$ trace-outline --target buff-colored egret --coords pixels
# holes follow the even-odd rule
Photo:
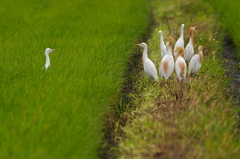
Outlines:
[[[174,50],[176,50],[178,46],[185,48],[184,47],[184,24],[182,24],[181,27],[180,33],[180,37],[176,42],[174,48]],[[174,56],[176,56],[176,53],[174,53]]]
[[[146,73],[149,78],[154,78],[155,81],[158,81],[158,77],[156,68],[153,62],[148,58],[147,51],[147,45],[146,43],[143,43],[139,44],[135,44],[138,46],[142,47],[144,49],[142,59],[142,61],[145,73]]]
[[[174,60],[172,54],[172,47],[173,39],[170,35],[169,39],[169,43],[168,41],[166,45],[167,49],[167,53],[163,58],[161,61],[159,69],[160,77],[162,78],[164,77],[167,81],[173,72],[174,68]]]
[[[159,31],[160,37],[160,46],[161,54],[161,58],[163,58],[167,53],[167,49],[165,43],[164,45],[164,41],[162,31]]]
[[[188,71],[188,75],[190,76],[197,73],[200,69],[203,61],[203,51],[202,53],[203,47],[200,45],[198,48],[198,54],[195,54],[190,61]]]
[[[45,65],[45,69],[48,69],[50,66],[50,60],[49,53],[50,53],[56,49],[52,49],[48,48],[45,50],[46,61]]]
[[[185,61],[183,57],[182,56],[184,53],[184,48],[182,47],[177,47],[176,50],[173,51],[177,53],[176,56],[175,68],[178,80],[180,81],[181,89],[181,94],[183,95],[182,87],[183,81],[184,80],[186,76],[187,66]]]
[[[196,27],[196,26],[194,27],[190,27],[189,30],[189,36],[190,34],[189,42],[186,47],[185,49],[185,53],[184,58],[186,62],[187,63],[188,63],[194,54],[194,38],[193,33]]]
[[[182,47],[177,47],[176,50],[173,51],[177,53],[176,56],[175,68],[178,80],[182,83],[186,76],[186,70],[187,68],[186,63],[183,57],[182,56],[184,53],[184,48]]]

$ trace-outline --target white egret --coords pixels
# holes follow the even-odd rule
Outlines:
[[[173,51],[177,53],[176,56],[175,68],[178,80],[182,83],[183,79],[184,80],[186,76],[186,70],[187,68],[186,63],[182,56],[184,53],[184,48],[182,47],[177,47],[176,50]]]
[[[47,68],[50,67],[50,60],[49,53],[50,53],[56,49],[52,49],[48,48],[45,50],[46,61],[45,65],[45,69],[49,69]]]
[[[182,24],[181,27],[180,33],[180,37],[176,42],[174,48],[175,51],[178,46],[185,48],[184,47],[184,24]],[[174,53],[174,56],[176,56],[176,53]]]
[[[174,60],[172,54],[172,47],[173,39],[170,35],[169,39],[169,43],[168,41],[166,45],[167,49],[167,54],[162,58],[159,69],[160,77],[162,78],[164,77],[167,81],[173,72],[174,68]]]
[[[185,49],[185,53],[184,58],[187,63],[188,63],[191,58],[194,54],[194,38],[193,33],[196,27],[197,26],[193,27],[190,27],[189,29],[190,39],[189,37],[189,42],[186,47]]]
[[[160,44],[161,54],[161,58],[163,58],[167,53],[166,44],[165,46],[164,41],[162,31],[159,31],[160,37]]]
[[[189,76],[193,74],[195,74],[200,70],[203,60],[203,51],[202,53],[203,47],[200,45],[198,48],[198,54],[195,54],[190,61],[188,70],[188,74]]]
[[[142,43],[140,44],[135,44],[138,46],[142,47],[144,49],[142,59],[144,70],[148,77],[150,78],[154,78],[155,81],[158,81],[158,77],[156,68],[153,62],[148,58],[147,53],[147,45],[146,43]]]

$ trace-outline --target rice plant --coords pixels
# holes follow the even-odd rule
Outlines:
[[[20,0],[18,1],[0,1],[0,15],[4,15],[0,21],[0,67],[1,71],[0,98],[0,158],[54,158],[97,158],[97,152],[103,135],[102,118],[109,108],[112,98],[116,95],[123,80],[123,74],[126,68],[126,62],[133,45],[146,29],[148,14],[147,0],[134,1],[122,0],[113,1],[101,0],[74,0],[70,1],[58,0],[35,0],[31,1]],[[47,48],[57,49],[50,54],[51,65],[47,71],[43,69],[45,62],[44,51]]]

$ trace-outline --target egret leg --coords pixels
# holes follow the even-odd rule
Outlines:
[[[183,89],[182,91],[183,83],[183,78],[180,83],[181,89],[181,93],[183,97]]]
[[[186,60],[186,63],[188,69],[189,64],[189,60]]]

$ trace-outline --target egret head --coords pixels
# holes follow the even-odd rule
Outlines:
[[[49,54],[50,53],[56,49],[52,49],[48,48],[45,50],[45,53]]]
[[[175,49],[177,50],[174,50],[174,52],[178,52],[179,57],[180,56],[184,54],[184,48],[179,46]]]
[[[189,30],[190,34],[195,30],[196,26],[194,27],[190,27]]]
[[[182,29],[184,28],[184,24],[181,25]]]
[[[169,47],[169,42],[167,42],[166,45],[166,47]]]
[[[204,50],[203,49],[203,48],[200,44],[198,47],[199,52],[200,51]]]
[[[147,46],[147,44],[143,42],[144,43],[138,44],[135,45],[139,46],[143,48],[146,48]]]
[[[158,33],[161,35],[162,33],[161,29]]]

